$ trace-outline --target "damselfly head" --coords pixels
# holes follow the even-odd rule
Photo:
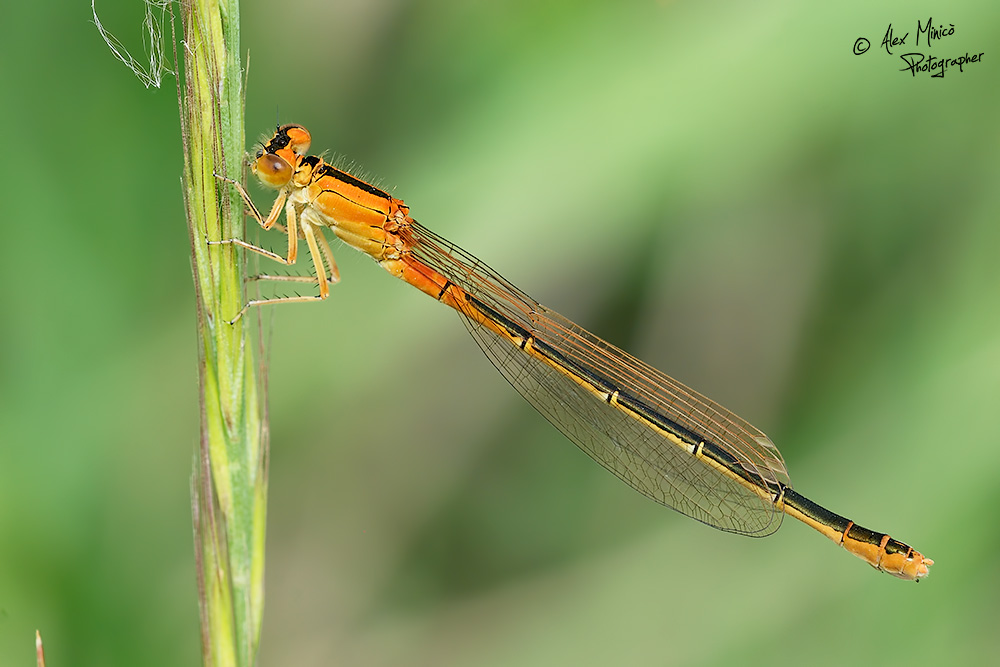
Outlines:
[[[271,139],[258,152],[250,168],[265,185],[275,188],[281,188],[288,184],[294,172],[294,166],[309,149],[311,142],[311,135],[304,127],[294,124],[288,124],[277,128]]]

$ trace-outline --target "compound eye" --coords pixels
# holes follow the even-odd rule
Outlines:
[[[305,155],[309,150],[311,143],[311,136],[307,129],[299,125],[287,125],[282,128],[285,132],[289,139],[288,147],[298,155]]]
[[[262,183],[274,188],[280,188],[288,184],[292,176],[292,169],[288,162],[276,155],[267,153],[259,156],[253,165],[253,170]]]

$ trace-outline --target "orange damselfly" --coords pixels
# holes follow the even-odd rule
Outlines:
[[[724,531],[758,537],[773,534],[786,513],[810,526],[879,570],[910,581],[926,577],[933,561],[899,540],[865,528],[814,503],[793,490],[781,454],[765,434],[735,414],[539,304],[478,259],[414,221],[404,202],[310,154],[311,135],[302,125],[282,125],[257,154],[250,167],[262,183],[279,191],[268,215],[263,217],[241,184],[224,178],[237,188],[253,217],[267,230],[275,226],[284,209],[288,246],[285,257],[236,238],[214,243],[237,245],[288,265],[296,261],[298,240],[307,241],[316,276],[260,276],[267,279],[317,283],[319,294],[250,300],[233,321],[253,305],[321,300],[329,295],[329,283],[339,279],[334,257],[321,231],[329,227],[340,240],[372,257],[390,273],[457,311],[486,356],[529,403],[596,461],[644,495],[683,514]]]

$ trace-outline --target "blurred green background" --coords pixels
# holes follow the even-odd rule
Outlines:
[[[782,3],[291,0],[243,3],[243,48],[250,51],[247,102],[248,145],[280,120],[309,126],[316,148],[349,156],[409,205],[414,218],[478,255],[542,302],[724,404],[766,431],[781,448],[798,491],[872,529],[887,531],[938,561],[920,586],[880,575],[794,520],[766,541],[723,534],[648,502],[593,463],[525,404],[484,359],[455,314],[388,276],[362,255],[335,245],[343,280],[326,304],[273,310],[270,385],[272,448],[265,622],[260,665],[588,665],[841,664],[862,656],[887,664],[983,664],[1000,653],[1000,533],[996,519],[1000,498],[1000,224],[1000,5],[988,2]],[[50,665],[191,665],[200,661],[189,491],[198,420],[193,292],[180,186],[181,157],[173,79],[148,92],[110,55],[91,22],[89,3],[7,3],[0,29],[0,117],[5,135],[0,327],[0,665],[31,665],[36,627],[46,640]],[[938,56],[985,52],[983,62],[939,79],[912,76],[878,46],[889,23],[911,36],[928,16],[957,30],[930,50]],[[102,22],[133,50],[141,49],[139,3],[100,1]],[[864,35],[873,48],[857,57],[851,47]]]

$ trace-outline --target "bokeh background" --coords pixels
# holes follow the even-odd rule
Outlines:
[[[248,145],[280,120],[312,128],[315,148],[348,156],[409,204],[415,218],[478,255],[547,305],[723,403],[766,431],[781,448],[798,491],[863,524],[909,542],[938,562],[920,586],[880,575],[793,520],[766,541],[722,534],[647,501],[593,463],[525,404],[484,359],[454,313],[391,278],[360,254],[335,246],[343,278],[328,303],[273,310],[270,383],[272,446],[265,623],[259,665],[633,665],[834,664],[869,658],[884,664],[984,664],[1000,654],[1000,483],[1000,122],[1000,5],[989,2],[784,3],[772,2],[244,1],[243,46],[250,52],[247,97]],[[0,665],[33,665],[33,631],[43,631],[50,665],[188,665],[200,662],[189,487],[198,420],[194,304],[180,186],[181,157],[173,79],[148,92],[109,53],[91,21],[89,2],[7,2],[0,26],[0,118],[4,132],[0,342]],[[983,62],[937,79],[912,76],[878,46],[890,22],[899,36],[930,16],[956,30],[931,48],[937,56],[985,52]],[[104,24],[137,53],[141,48],[139,3],[105,0],[98,4]],[[851,53],[859,36],[873,43],[864,56]]]

